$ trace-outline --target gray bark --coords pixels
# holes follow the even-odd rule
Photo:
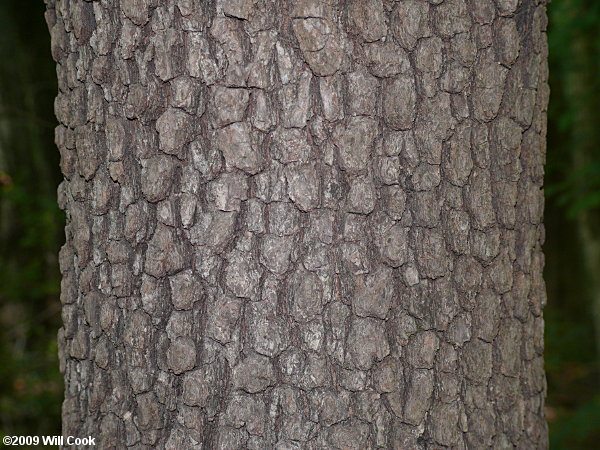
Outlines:
[[[64,327],[59,333],[61,366],[67,384],[63,412],[65,435],[96,436],[100,448],[339,448],[545,448],[543,347],[542,212],[547,86],[545,5],[538,0],[418,1],[346,0],[260,0],[198,1],[182,0],[60,1],[48,0],[47,16],[59,78],[56,137],[65,177],[58,198],[67,215],[66,242],[60,254]]]

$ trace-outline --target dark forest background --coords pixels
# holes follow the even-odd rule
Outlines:
[[[60,433],[60,410],[63,386],[57,360],[56,333],[61,323],[59,294],[60,286],[57,253],[64,240],[64,215],[56,207],[56,188],[61,179],[58,152],[54,144],[53,100],[57,90],[55,67],[50,55],[49,35],[43,18],[44,6],[42,0],[0,0],[0,435],[56,435]],[[600,250],[600,2],[596,0],[553,0],[548,9],[551,99],[549,109],[546,178],[546,264],[545,275],[548,292],[548,304],[545,310],[546,328],[546,366],[548,382],[547,412],[553,449],[592,449],[600,443]]]

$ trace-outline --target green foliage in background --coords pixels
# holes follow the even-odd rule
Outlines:
[[[0,374],[0,435],[55,435],[60,433],[60,409],[63,393],[62,378],[58,370],[56,334],[60,325],[59,278],[57,253],[63,240],[63,217],[56,205],[56,188],[60,180],[58,165],[59,157],[53,142],[54,119],[52,102],[56,92],[56,74],[49,47],[49,36],[44,20],[44,5],[42,1],[1,0],[0,5]]]
[[[579,211],[600,208],[600,128],[597,123],[600,118],[600,4],[597,0],[553,0],[549,8],[549,21],[550,81],[552,93],[549,109],[549,157],[547,165],[548,176],[552,178],[546,191],[550,197],[557,197],[559,205],[567,207],[570,216],[574,217]]]
[[[600,440],[600,371],[598,365],[600,345],[600,330],[594,330],[594,298],[598,298],[598,273],[594,273],[585,255],[586,248],[600,240],[600,112],[600,2],[596,0],[553,0],[549,6],[549,37],[551,98],[549,108],[546,190],[547,197],[545,219],[547,234],[545,247],[546,261],[545,277],[548,291],[548,305],[545,311],[546,329],[546,345],[545,356],[548,385],[547,404],[551,449],[596,449]]]

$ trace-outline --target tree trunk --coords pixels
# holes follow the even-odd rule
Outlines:
[[[67,211],[66,243],[60,254],[64,327],[59,336],[66,390],[63,411],[64,435],[95,436],[98,447],[259,449],[480,448],[546,448],[547,442],[544,414],[542,241],[543,177],[547,83],[544,3],[532,0],[463,1],[312,0],[120,1],[47,0],[53,55],[58,63],[57,138],[65,180],[59,188],[59,203]]]

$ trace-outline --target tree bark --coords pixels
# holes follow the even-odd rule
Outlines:
[[[66,242],[60,254],[64,327],[59,332],[61,366],[66,383],[63,419],[65,435],[97,437],[98,448],[356,448],[545,448],[543,341],[543,175],[547,94],[545,5],[538,0],[438,1],[336,0],[122,1],[48,1],[47,16],[59,81],[56,139],[65,180],[59,188],[59,202],[67,213]]]

